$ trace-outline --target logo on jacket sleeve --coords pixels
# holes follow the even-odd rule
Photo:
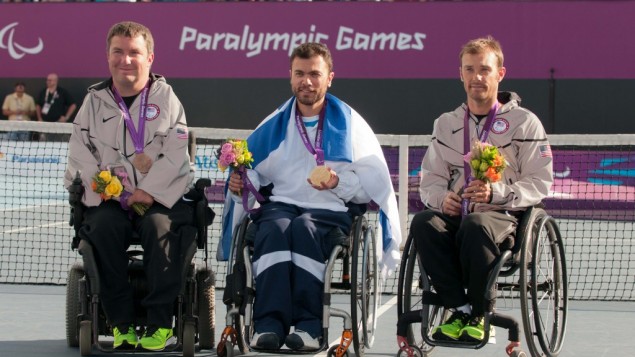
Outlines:
[[[508,131],[509,127],[509,122],[505,119],[501,118],[497,118],[492,125],[492,129],[490,130],[496,134],[502,134]]]
[[[147,121],[151,121],[159,117],[160,111],[159,107],[155,104],[148,104],[146,108],[146,119]]]
[[[552,153],[551,148],[549,144],[545,144],[547,145],[541,145],[539,148],[541,158],[542,157],[552,157]]]
[[[188,139],[188,129],[186,126],[180,125],[176,127],[177,138],[182,139]]]

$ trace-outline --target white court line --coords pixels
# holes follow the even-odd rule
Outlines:
[[[49,227],[62,225],[64,224],[68,224],[68,222],[66,221],[60,221],[62,222],[58,222],[41,225],[37,226],[33,226],[22,228],[4,231],[1,232],[3,233],[14,233],[32,230]]]
[[[397,296],[394,296],[389,300],[385,303],[378,307],[377,314],[377,320],[383,314],[387,311],[393,306],[397,304]],[[338,345],[339,345],[342,336],[338,336],[336,339],[330,342],[329,346]],[[328,351],[328,350],[315,355],[316,356],[326,356]],[[348,348],[353,348],[352,345]],[[355,324],[354,320],[352,324]]]

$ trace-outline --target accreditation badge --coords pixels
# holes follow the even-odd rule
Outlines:
[[[47,103],[44,104],[41,109],[41,113],[44,115],[47,115],[50,109],[51,105],[51,104],[47,102]]]

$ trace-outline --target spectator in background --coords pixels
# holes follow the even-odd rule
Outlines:
[[[77,106],[76,105],[73,98],[67,90],[58,86],[59,79],[57,74],[52,73],[47,76],[46,83],[46,88],[39,93],[37,101],[37,117],[38,121],[55,122],[66,122],[70,120]]]
[[[25,86],[24,82],[17,82],[15,85],[15,92],[6,96],[2,106],[2,111],[3,115],[7,116],[9,120],[22,121],[30,121],[32,116],[35,114],[36,109],[33,97],[25,93]],[[26,131],[17,131],[9,133],[9,140],[18,140],[22,141],[29,140],[30,133]]]
[[[67,90],[58,86],[59,79],[57,74],[52,73],[47,76],[46,83],[46,87],[39,93],[37,101],[37,113],[38,121],[53,122],[65,122],[72,121],[72,116],[77,106],[76,105],[73,98]],[[65,139],[59,134],[47,134],[41,133],[39,137],[40,141],[58,141]]]

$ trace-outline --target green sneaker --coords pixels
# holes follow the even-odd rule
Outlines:
[[[161,351],[165,349],[167,341],[173,336],[173,330],[170,328],[155,328],[152,327],[148,328],[139,342],[142,348],[146,350],[155,351]]]
[[[126,334],[122,334],[118,327],[113,327],[113,337],[114,335],[113,348],[115,349],[119,348],[126,349],[135,349],[138,343],[138,338],[134,328],[132,326],[128,326]],[[126,330],[123,327],[122,330]]]
[[[484,318],[481,316],[472,318],[465,327],[461,330],[460,335],[460,339],[463,341],[476,342],[480,342],[484,339],[485,335],[484,326]],[[495,332],[494,327],[490,325],[490,330],[489,337],[491,338],[495,336]]]
[[[470,317],[470,315],[461,311],[455,311],[445,323],[440,325],[433,330],[432,337],[437,340],[456,340],[460,337],[460,333],[467,323]]]

